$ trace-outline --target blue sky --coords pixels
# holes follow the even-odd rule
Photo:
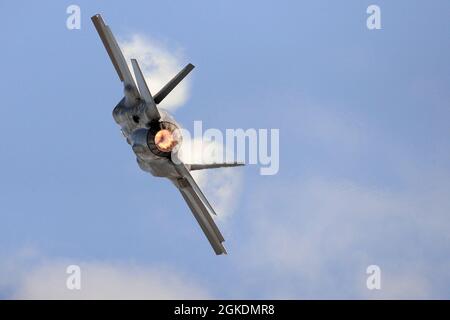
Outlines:
[[[3,42],[0,59],[2,98],[0,136],[0,298],[49,297],[104,297],[106,292],[118,292],[116,297],[307,298],[448,298],[450,279],[450,125],[450,61],[449,23],[450,2],[430,1],[263,1],[235,2],[225,1],[117,2],[91,1],[34,3],[30,1],[1,2],[0,38]],[[197,66],[189,77],[189,99],[173,113],[181,124],[191,130],[194,120],[202,120],[204,128],[275,128],[280,130],[280,172],[273,176],[260,176],[258,166],[227,170],[228,178],[239,177],[238,186],[227,201],[233,202],[233,211],[219,224],[225,236],[229,256],[216,257],[176,189],[170,183],[141,172],[110,113],[122,96],[121,86],[89,17],[100,12],[119,39],[128,39],[138,33],[174,55],[182,65],[191,62]],[[79,264],[92,281],[82,293],[63,291],[66,264]],[[382,291],[366,290],[367,265],[378,264],[382,271]],[[382,30],[366,29],[366,8],[372,3],[381,7]],[[81,30],[66,29],[66,6],[76,3],[81,9]]]

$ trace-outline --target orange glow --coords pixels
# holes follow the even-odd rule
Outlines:
[[[155,136],[155,143],[158,149],[163,152],[168,152],[172,151],[175,146],[176,146],[178,142],[175,138],[173,134],[173,133],[166,129],[161,129]]]

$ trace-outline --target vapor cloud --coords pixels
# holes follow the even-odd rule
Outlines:
[[[150,90],[153,95],[155,94],[171,79],[184,67],[185,61],[179,51],[170,51],[162,44],[148,37],[139,34],[135,34],[130,37],[126,38],[120,42],[120,46],[129,65],[130,70],[132,70],[130,59],[134,58],[137,59]],[[175,110],[186,102],[189,95],[190,77],[186,77],[158,106],[173,112]]]
[[[199,185],[204,191],[209,200],[214,207],[218,215],[218,219],[224,221],[234,213],[242,188],[242,168],[222,168],[218,169],[211,169],[192,171],[191,174]],[[224,152],[225,146],[218,142],[214,141],[204,141],[200,138],[192,138],[194,139],[185,138],[178,154],[180,159],[185,163],[191,164],[212,163],[216,159],[216,155]]]

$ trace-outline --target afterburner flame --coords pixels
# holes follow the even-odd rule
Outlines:
[[[171,152],[178,142],[173,133],[170,131],[166,129],[161,129],[163,130],[158,131],[156,135],[155,136],[155,144],[160,151],[165,152]]]

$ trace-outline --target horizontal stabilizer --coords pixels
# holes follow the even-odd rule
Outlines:
[[[217,168],[230,167],[243,166],[246,164],[242,163],[215,163],[213,164],[186,164],[186,165],[191,171],[195,170],[210,169]]]
[[[193,65],[189,63],[185,68],[184,68],[173,78],[154,96],[154,100],[156,104],[159,104],[176,86],[194,69],[194,65]]]

